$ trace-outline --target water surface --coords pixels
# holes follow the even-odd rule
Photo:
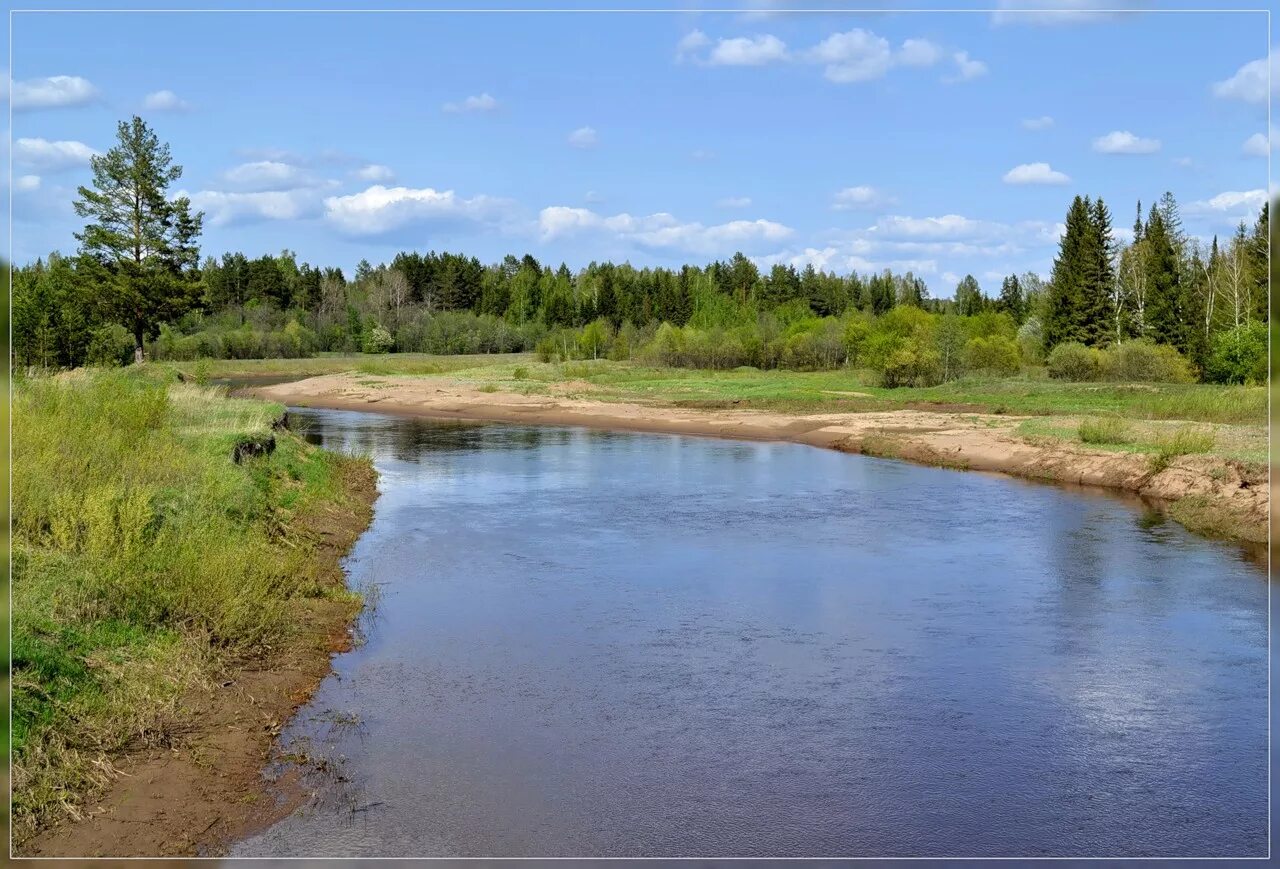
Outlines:
[[[361,625],[365,643],[334,660],[334,671],[286,732],[286,744],[328,760],[313,804],[235,848],[236,855],[737,856],[1261,855],[1266,853],[1266,580],[1233,546],[1205,541],[1118,498],[805,447],[561,428],[449,423],[350,412],[290,409],[317,443],[371,453],[382,476],[375,520],[349,558],[350,579],[376,603]]]

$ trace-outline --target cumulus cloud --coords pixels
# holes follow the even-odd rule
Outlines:
[[[696,29],[686,34],[677,44],[676,55],[677,63],[696,56],[700,50],[710,44],[710,38],[700,30]]]
[[[1050,116],[1045,115],[1037,118],[1024,119],[1021,123],[1024,129],[1035,131],[1042,131],[1048,129],[1054,125],[1054,119]]]
[[[388,187],[374,184],[362,192],[339,196],[330,196],[324,199],[324,215],[326,220],[339,230],[350,235],[367,236],[383,234],[413,223],[425,222],[458,225],[499,222],[506,214],[509,204],[504,200],[482,195],[467,199],[450,190],[438,191],[431,188]]]
[[[943,57],[943,49],[927,39],[906,39],[897,53],[896,58],[897,62],[906,66],[931,66],[937,63]]]
[[[740,196],[738,197],[728,197],[720,199],[715,203],[718,208],[735,209],[749,207],[752,203],[751,197]]]
[[[1271,52],[1271,57],[1254,60],[1241,66],[1230,78],[1214,83],[1212,87],[1213,94],[1218,98],[1236,100],[1252,103],[1265,103],[1268,97],[1269,77],[1275,63],[1275,53]]]
[[[835,83],[857,83],[881,78],[893,67],[932,67],[948,56],[941,46],[925,38],[907,38],[896,51],[887,39],[861,27],[847,31],[834,33],[806,50],[792,52],[782,40],[771,34],[719,39],[714,42],[700,30],[691,31],[677,43],[676,62],[688,60],[710,66],[754,66],[793,61],[822,66],[824,77]],[[965,51],[952,53],[958,72],[952,81],[968,80],[986,73],[986,64],[969,58]]]
[[[967,51],[958,51],[953,54],[953,59],[956,65],[956,74],[944,80],[951,82],[960,82],[969,81],[983,76],[988,73],[988,67],[984,62],[970,58]]]
[[[376,183],[388,182],[394,179],[394,173],[389,167],[379,164],[367,164],[354,171],[352,175],[359,180]]]
[[[1094,151],[1109,154],[1147,154],[1157,152],[1161,147],[1161,142],[1157,139],[1140,137],[1128,131],[1114,131],[1094,139],[1092,145]]]
[[[873,187],[863,185],[845,188],[836,192],[833,197],[832,206],[833,210],[865,210],[892,203],[892,198]]]
[[[1202,200],[1190,203],[1185,210],[1192,214],[1200,214],[1255,213],[1267,200],[1267,192],[1263,188],[1245,191],[1229,191],[1221,193],[1207,200]]]
[[[669,213],[659,213],[646,216],[635,216],[625,213],[608,216],[587,209],[562,206],[552,206],[541,210],[538,222],[542,238],[546,241],[589,232],[610,235],[620,241],[650,248],[669,249],[711,256],[725,255],[739,249],[746,249],[762,243],[775,243],[790,236],[794,230],[782,224],[766,220],[738,220],[710,226],[697,222],[681,222]]]
[[[838,83],[852,83],[881,78],[892,67],[893,57],[889,41],[867,30],[856,28],[848,32],[832,34],[808,52],[807,57],[810,61],[824,65],[824,75],[828,80]]]
[[[12,156],[15,163],[45,171],[56,171],[86,165],[97,152],[82,142],[71,140],[62,140],[52,141],[41,138],[19,138],[13,144]]]
[[[320,197],[317,191],[309,189],[243,192],[208,190],[179,194],[189,196],[194,209],[203,211],[212,225],[218,226],[267,220],[292,220],[315,216],[319,211]]]
[[[17,177],[14,181],[14,190],[20,192],[32,192],[38,190],[41,185],[41,178],[37,175],[30,174]]]
[[[144,99],[143,106],[146,110],[160,112],[178,112],[190,110],[190,105],[179,97],[174,91],[165,89],[148,94]]]
[[[32,79],[12,83],[10,94],[12,108],[17,111],[45,108],[66,107],[85,104],[96,99],[98,95],[98,89],[87,79],[77,76],[58,75],[49,77]]]
[[[596,130],[588,125],[575,130],[568,136],[567,141],[570,146],[579,149],[587,149],[594,148],[598,143],[598,135]]]
[[[442,106],[442,110],[447,113],[485,113],[495,111],[498,107],[498,101],[486,92],[478,95],[469,96],[458,102],[447,102]]]
[[[1005,174],[1002,179],[1006,184],[1025,185],[1060,185],[1068,183],[1071,179],[1066,174],[1051,168],[1050,164],[1043,162],[1036,162],[1016,166]]]
[[[720,39],[711,50],[706,62],[711,65],[728,66],[759,66],[788,59],[787,47],[784,42],[773,35],[766,34],[760,36]]]
[[[1250,156],[1267,157],[1271,149],[1271,145],[1267,135],[1263,133],[1255,133],[1244,142],[1242,148],[1243,153]]]

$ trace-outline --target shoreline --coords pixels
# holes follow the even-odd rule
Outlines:
[[[922,410],[797,414],[745,409],[694,409],[653,404],[604,402],[569,393],[551,396],[477,390],[445,379],[344,374],[324,375],[262,386],[248,385],[237,392],[296,406],[378,412],[431,418],[524,424],[580,426],[599,429],[787,442],[955,469],[998,473],[1027,480],[1099,488],[1132,495],[1162,509],[1193,532],[1229,540],[1265,552],[1268,540],[1269,479],[1239,462],[1203,455],[1182,455],[1155,469],[1149,455],[1029,442],[1012,433],[1025,416]]]
[[[278,751],[278,733],[314,693],[331,670],[333,656],[351,648],[351,627],[364,604],[347,599],[323,597],[298,600],[298,637],[260,658],[230,661],[212,682],[190,692],[183,703],[188,711],[175,744],[147,747],[110,760],[112,777],[104,792],[85,802],[81,819],[61,822],[14,846],[14,856],[71,859],[91,857],[215,857],[224,854],[230,844],[269,826],[299,808],[307,798],[300,768],[291,768],[272,782],[262,774]],[[317,568],[327,584],[347,584],[341,562],[371,522],[378,475],[369,463],[351,462],[342,469],[344,503],[313,510],[301,518],[294,533],[313,539]]]

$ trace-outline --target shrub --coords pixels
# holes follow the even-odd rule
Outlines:
[[[1022,354],[1028,361],[1039,362],[1044,359],[1045,351],[1042,326],[1038,318],[1032,317],[1026,320],[1018,330],[1016,339]]]
[[[365,334],[362,346],[362,353],[385,353],[390,351],[394,345],[394,340],[389,331],[382,326],[376,324]]]
[[[1078,432],[1082,442],[1092,444],[1124,444],[1131,443],[1133,439],[1128,423],[1123,419],[1116,417],[1101,417],[1082,420],[1079,425]]]
[[[1218,334],[1214,338],[1209,358],[1205,367],[1205,379],[1217,383],[1252,384],[1265,384],[1267,379],[1267,329],[1264,323],[1251,323]]]
[[[1157,345],[1145,340],[1131,340],[1114,345],[1102,357],[1105,378],[1109,380],[1129,382],[1153,382],[1188,383],[1194,380],[1190,364],[1173,346]]]
[[[513,379],[518,380],[526,380],[529,376],[529,372],[527,368],[523,366],[518,366],[513,371]]]
[[[964,364],[967,369],[985,371],[1004,375],[1015,374],[1021,369],[1021,356],[1018,345],[1011,338],[1001,334],[993,334],[989,337],[974,337],[965,344],[963,355]]]
[[[912,339],[904,342],[891,352],[878,370],[882,386],[893,388],[905,386],[919,387],[936,385],[942,381],[942,368],[939,354],[919,341]]]
[[[1100,351],[1085,346],[1078,342],[1064,342],[1054,347],[1047,357],[1047,365],[1050,378],[1076,382],[1096,381],[1101,377],[1102,360]]]

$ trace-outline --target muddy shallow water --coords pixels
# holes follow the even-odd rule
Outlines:
[[[1200,539],[1119,498],[784,444],[424,420],[354,412],[290,409],[316,443],[372,453],[382,477],[374,522],[349,559],[350,582],[370,594],[361,646],[334,659],[334,672],[285,732],[285,748],[322,759],[314,803],[232,850],[250,855],[727,856],[1261,855],[1266,853],[1266,580],[1236,547]]]

